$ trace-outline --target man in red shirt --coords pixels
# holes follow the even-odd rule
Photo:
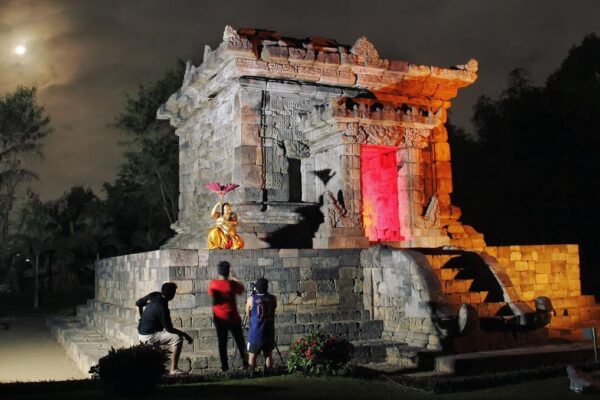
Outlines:
[[[243,367],[247,369],[247,360],[240,316],[237,309],[236,299],[236,295],[241,295],[244,290],[243,284],[232,273],[230,276],[230,264],[226,261],[221,261],[218,265],[218,270],[219,278],[211,281],[208,287],[208,294],[213,298],[213,321],[217,332],[219,352],[223,372],[229,369],[227,354],[227,347],[228,333],[230,330],[237,345],[243,363]]]

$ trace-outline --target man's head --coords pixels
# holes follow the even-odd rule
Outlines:
[[[217,267],[218,273],[218,274],[224,278],[227,279],[229,278],[230,270],[230,263],[226,261],[220,261]]]
[[[257,280],[255,286],[256,289],[259,294],[264,294],[268,292],[268,280],[264,278],[260,278],[258,279]]]
[[[161,292],[164,298],[168,301],[172,300],[174,297],[176,293],[177,285],[173,282],[164,282],[161,288]]]

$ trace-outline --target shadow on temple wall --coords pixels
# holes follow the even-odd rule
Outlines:
[[[319,204],[301,207],[295,210],[301,215],[301,221],[295,225],[289,225],[279,230],[274,232],[268,241],[271,248],[312,248],[312,241],[317,230],[324,221],[324,217],[320,209],[322,202],[321,197]]]
[[[451,259],[444,264],[442,268],[450,268],[460,270],[454,279],[474,279],[468,291],[475,292],[488,291],[485,302],[500,302],[504,301],[503,291],[500,285],[490,269],[481,258],[478,254],[471,252],[461,252],[458,256]]]

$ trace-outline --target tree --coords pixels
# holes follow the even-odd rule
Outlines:
[[[600,196],[600,157],[595,153],[600,146],[600,71],[600,39],[593,35],[585,37],[580,45],[573,47],[559,68],[539,88],[533,85],[526,71],[519,68],[510,74],[508,87],[498,99],[480,98],[474,108],[473,121],[479,141],[469,141],[460,129],[449,128],[453,151],[453,165],[455,172],[455,200],[462,208],[466,219],[485,233],[489,244],[580,243],[582,287],[585,293],[594,291],[600,295],[600,274],[594,271],[595,252],[600,240],[597,231],[600,215],[597,211],[597,200]]]
[[[17,232],[13,237],[26,256],[34,260],[34,308],[39,308],[39,295],[40,287],[39,283],[41,258],[51,249],[51,244],[54,238],[54,232],[52,228],[52,220],[47,205],[42,202],[37,194],[29,191],[27,195],[27,199],[23,205],[20,213]]]
[[[156,120],[156,111],[181,85],[185,68],[184,62],[179,61],[174,69],[167,72],[154,84],[147,86],[140,86],[136,96],[127,96],[125,110],[115,118],[114,125],[123,132],[127,140],[128,149],[125,154],[125,162],[121,165],[115,184],[105,183],[104,188],[107,194],[106,206],[116,222],[119,237],[126,246],[125,251],[141,251],[155,249],[173,234],[169,226],[177,220],[178,206],[178,152],[178,139],[168,121]]]
[[[16,189],[21,184],[36,178],[34,173],[24,168],[23,164],[26,160],[43,155],[41,141],[50,131],[49,125],[50,121],[43,107],[37,105],[36,88],[18,87],[15,92],[7,94],[0,98],[0,251],[6,242],[9,226],[9,215],[14,206]]]
[[[91,189],[80,186],[74,186],[58,199],[49,201],[47,206],[51,217],[54,234],[53,258],[55,262],[53,264],[63,277],[70,281],[73,286],[78,283],[92,281],[92,265],[94,261],[100,258],[108,246],[120,247],[117,242],[113,227],[112,217],[105,211],[105,207]],[[116,251],[110,251],[106,254],[114,255]]]

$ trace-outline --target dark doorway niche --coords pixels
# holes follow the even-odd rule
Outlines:
[[[289,202],[302,202],[302,188],[301,165],[301,160],[297,159],[293,159],[289,158],[288,161],[288,167],[289,191]]]

